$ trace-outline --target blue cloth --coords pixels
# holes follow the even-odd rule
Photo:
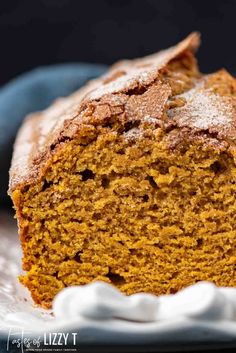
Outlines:
[[[87,81],[100,75],[105,72],[106,67],[102,65],[79,63],[70,63],[66,64],[62,64],[45,67],[37,68],[14,79],[0,89],[0,155],[1,159],[0,166],[0,206],[9,204],[9,200],[7,196],[8,174],[12,152],[12,147],[18,129],[22,121],[26,115],[32,112],[44,109],[54,100],[58,97],[68,95],[83,85]]]

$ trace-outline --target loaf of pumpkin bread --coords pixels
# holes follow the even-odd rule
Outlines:
[[[221,70],[205,76],[199,72],[194,54],[199,44],[199,34],[193,33],[174,47],[140,59],[122,61],[112,66],[104,76],[93,81],[69,97],[60,99],[45,111],[33,114],[25,120],[16,140],[10,175],[10,194],[14,203],[23,253],[23,268],[26,272],[20,277],[20,281],[29,289],[35,302],[45,307],[50,307],[54,297],[63,287],[86,284],[92,281],[101,280],[112,284],[125,293],[147,292],[157,294],[173,293],[198,281],[207,280],[219,286],[236,286],[236,81],[227,71]]]

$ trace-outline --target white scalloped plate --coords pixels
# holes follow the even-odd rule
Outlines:
[[[45,332],[78,332],[80,344],[112,344],[116,345],[127,344],[131,345],[140,344],[156,344],[160,346],[183,344],[189,344],[230,343],[236,346],[236,289],[228,288],[217,288],[210,283],[199,283],[180,292],[176,295],[157,297],[146,294],[140,294],[129,297],[122,295],[119,291],[104,283],[100,282],[81,287],[80,286],[68,288],[59,293],[54,302],[53,311],[37,308],[33,303],[27,290],[19,284],[17,277],[20,272],[20,263],[21,253],[15,223],[9,221],[11,216],[1,213],[0,218],[0,329],[3,338],[9,334],[9,330],[23,330],[33,335]]]

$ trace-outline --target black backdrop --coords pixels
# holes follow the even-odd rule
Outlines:
[[[0,85],[6,82],[15,75],[39,65],[45,65],[60,62],[77,61],[90,62],[111,63],[120,58],[139,56],[150,53],[174,43],[193,30],[201,30],[203,42],[199,55],[202,70],[206,72],[225,66],[229,71],[236,71],[235,25],[236,21],[236,0],[228,0],[215,1],[207,0],[116,0],[52,0],[0,0],[0,56],[1,64]]]

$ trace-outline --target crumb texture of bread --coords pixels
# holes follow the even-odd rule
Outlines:
[[[45,307],[50,307],[54,297],[64,287],[100,280],[113,284],[126,294],[146,292],[158,295],[175,292],[187,286],[203,280],[210,281],[219,286],[236,286],[236,155],[235,148],[236,126],[236,84],[234,78],[224,70],[208,75],[203,75],[199,72],[194,54],[199,42],[198,34],[193,34],[176,46],[148,57],[131,61],[123,61],[113,66],[105,76],[90,83],[84,88],[70,97],[60,100],[44,112],[35,114],[28,118],[22,127],[16,142],[11,171],[10,192],[16,210],[23,253],[23,269],[27,272],[19,278],[29,289],[35,302]]]

